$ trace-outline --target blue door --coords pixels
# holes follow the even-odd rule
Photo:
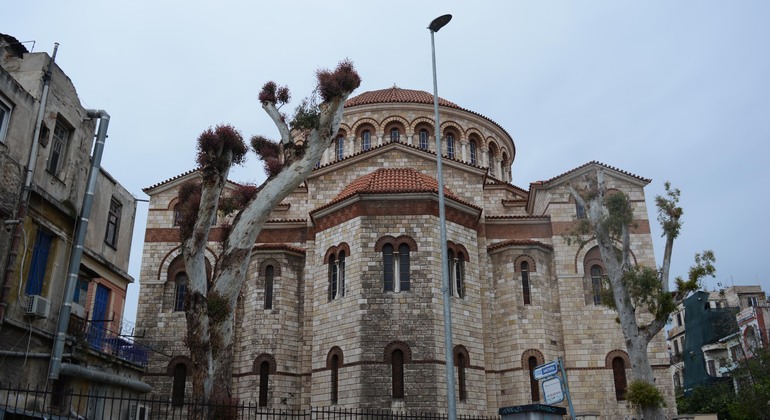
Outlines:
[[[104,347],[104,342],[106,330],[106,318],[110,292],[108,288],[98,283],[96,290],[89,334],[89,339],[91,347],[100,350]]]

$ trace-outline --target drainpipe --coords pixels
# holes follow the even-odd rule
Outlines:
[[[88,118],[99,118],[99,125],[88,177],[86,190],[81,208],[80,216],[77,223],[75,235],[70,256],[69,267],[67,275],[63,300],[60,310],[57,328],[55,335],[49,374],[49,379],[58,379],[62,366],[62,357],[69,320],[84,246],[85,238],[94,196],[97,178],[100,170],[100,166],[110,118],[109,114],[103,110],[86,110]]]
[[[86,379],[92,381],[113,385],[130,389],[142,393],[150,392],[153,388],[148,384],[138,380],[101,371],[91,369],[77,365],[64,362],[61,366],[61,373]]]
[[[26,168],[26,175],[15,219],[8,225],[15,224],[14,232],[6,263],[6,269],[2,281],[2,287],[0,290],[0,329],[2,328],[11,288],[11,280],[15,271],[14,267],[23,230],[23,221],[26,217],[34,172],[36,165],[38,154],[38,141],[46,107],[53,67],[59,44],[55,43],[52,57],[50,58],[47,69],[43,77],[43,87],[33,135],[31,147]]]

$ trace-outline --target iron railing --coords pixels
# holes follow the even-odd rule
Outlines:
[[[448,419],[447,415],[441,412],[419,411],[393,411],[385,409],[373,409],[330,407],[315,407],[307,409],[297,410],[263,407],[253,402],[234,400],[226,405],[187,400],[178,405],[173,405],[169,398],[152,397],[120,392],[112,392],[92,391],[86,394],[77,393],[64,389],[29,389],[18,386],[13,387],[0,383],[0,419],[38,419],[125,420],[180,419],[197,418],[200,413],[209,412],[208,418],[240,420],[252,419],[265,420],[281,419],[310,420],[331,420],[354,419],[379,420],[416,420],[420,419],[437,420]],[[458,419],[469,420],[499,420],[501,416],[475,415],[458,415]]]

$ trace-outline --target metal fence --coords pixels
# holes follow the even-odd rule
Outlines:
[[[174,405],[168,399],[131,395],[121,393],[91,392],[87,394],[71,393],[48,389],[26,389],[19,386],[11,387],[0,383],[0,420],[43,419],[124,420],[177,419],[198,418],[201,412],[208,411],[211,419],[236,420],[257,419],[261,420],[284,419],[333,420],[350,419],[385,420],[448,419],[447,415],[439,412],[414,412],[356,408],[318,407],[301,410],[291,410],[260,407],[256,403],[234,400],[228,405],[219,405],[185,400],[182,405]],[[500,416],[472,415],[459,415],[457,419],[470,420],[499,420]]]

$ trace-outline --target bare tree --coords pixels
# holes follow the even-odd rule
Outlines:
[[[236,303],[246,276],[255,241],[274,207],[305,180],[337,134],[346,98],[360,85],[360,78],[350,61],[342,61],[334,71],[321,70],[316,73],[318,83],[314,95],[303,101],[290,121],[278,110],[290,100],[289,89],[267,82],[258,96],[262,106],[278,128],[281,141],[275,142],[259,136],[252,137],[251,148],[264,162],[268,178],[261,186],[244,186],[233,192],[224,191],[231,166],[244,162],[247,147],[240,133],[231,126],[221,125],[203,132],[198,140],[197,162],[200,166],[201,182],[180,187],[180,227],[183,257],[189,280],[185,303],[187,326],[186,342],[194,365],[192,374],[194,397],[218,403],[230,403],[233,354],[233,328]],[[221,227],[222,237],[217,263],[209,277],[207,273],[205,254],[218,211],[233,212],[232,222]]]
[[[661,331],[680,302],[691,292],[698,289],[702,278],[715,273],[713,252],[708,251],[695,255],[695,265],[689,269],[688,279],[676,278],[676,291],[670,292],[669,287],[669,274],[673,244],[681,229],[683,209],[678,205],[680,190],[671,188],[670,183],[665,184],[666,196],[655,196],[658,216],[666,242],[662,264],[659,269],[632,265],[630,258],[630,231],[635,225],[633,212],[629,199],[625,194],[616,192],[608,194],[603,170],[599,169],[594,173],[585,176],[579,185],[569,185],[572,196],[586,211],[587,218],[573,231],[573,237],[596,239],[607,273],[608,287],[602,297],[602,304],[616,309],[631,363],[633,380],[627,398],[633,404],[640,408],[645,420],[665,418],[662,408],[663,397],[655,386],[654,372],[648,358],[647,348],[653,337]],[[651,315],[651,319],[636,314],[638,309]]]

